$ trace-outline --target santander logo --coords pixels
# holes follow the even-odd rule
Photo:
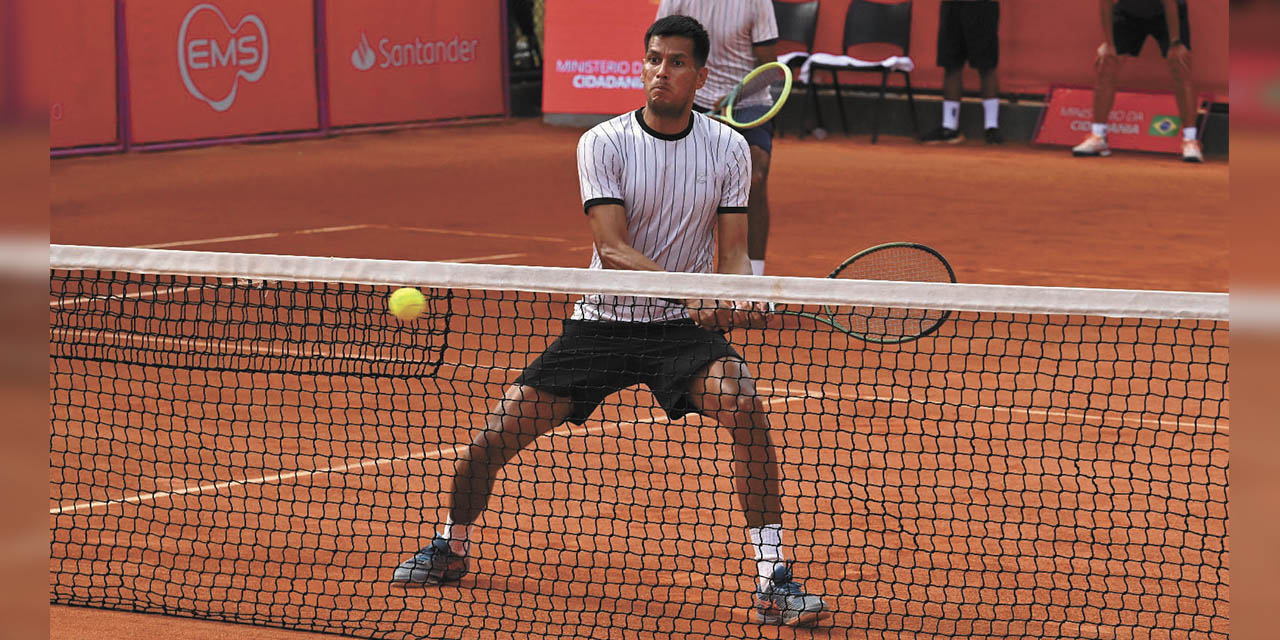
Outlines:
[[[420,35],[411,40],[394,41],[389,37],[382,37],[377,42],[377,50],[371,45],[366,33],[362,31],[360,40],[351,54],[351,64],[359,71],[369,71],[375,66],[384,69],[397,69],[409,67],[424,67],[453,64],[468,64],[476,62],[479,54],[480,40],[456,34],[442,36],[437,39],[429,37],[424,41]]]
[[[356,49],[352,51],[351,60],[353,65],[357,70],[366,71],[372,68],[376,61],[375,52],[368,42],[366,34],[362,32],[360,42]]]
[[[179,69],[186,89],[194,97],[205,102],[216,112],[228,111],[234,103],[241,80],[256,84],[264,75],[268,65],[269,51],[267,32],[264,23],[257,15],[247,14],[233,27],[219,8],[212,4],[205,3],[194,6],[187,14],[182,23],[177,44]]]

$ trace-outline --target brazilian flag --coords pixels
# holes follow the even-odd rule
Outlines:
[[[1177,135],[1181,127],[1180,118],[1168,115],[1157,115],[1152,118],[1149,128],[1148,134],[1152,136],[1161,137],[1171,137]]]

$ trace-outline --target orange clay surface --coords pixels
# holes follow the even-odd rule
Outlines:
[[[581,130],[552,127],[527,119],[506,122],[351,136],[322,140],[58,160],[51,163],[51,241],[56,243],[585,267],[592,242],[580,208],[574,148]],[[865,137],[818,140],[777,139],[770,188],[773,218],[768,267],[774,275],[822,275],[857,249],[891,240],[914,240],[934,246],[949,258],[963,282],[1087,287],[1226,291],[1228,282],[1226,214],[1229,166],[1222,158],[1197,167],[1170,157],[1121,153],[1103,159],[1074,159],[1067,150],[1020,145],[923,147],[905,139],[884,138],[874,147]],[[322,638],[334,637],[169,617],[54,606],[50,616],[51,639]]]

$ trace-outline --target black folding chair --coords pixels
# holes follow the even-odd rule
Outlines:
[[[887,4],[865,0],[853,0],[847,11],[843,39],[842,54],[847,55],[850,48],[860,44],[879,43],[896,45],[901,48],[901,56],[909,56],[912,15],[912,0],[894,4]],[[913,92],[909,72],[883,67],[862,68],[845,65],[825,65],[813,64],[810,68],[809,92],[814,105],[818,126],[823,128],[823,118],[817,101],[816,86],[812,74],[821,71],[831,71],[843,130],[847,135],[848,129],[840,83],[839,74],[848,72],[877,73],[881,75],[879,97],[873,114],[872,133],[872,144],[878,140],[880,114],[885,100],[888,79],[891,73],[901,73],[904,78],[913,129],[918,137],[919,131]]]

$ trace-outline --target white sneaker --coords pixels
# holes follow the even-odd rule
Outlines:
[[[1107,156],[1110,155],[1111,151],[1105,137],[1094,134],[1090,134],[1084,141],[1072,149],[1073,155],[1079,157]]]
[[[1184,162],[1192,162],[1199,163],[1203,162],[1203,157],[1200,142],[1197,140],[1182,140],[1182,158]]]

